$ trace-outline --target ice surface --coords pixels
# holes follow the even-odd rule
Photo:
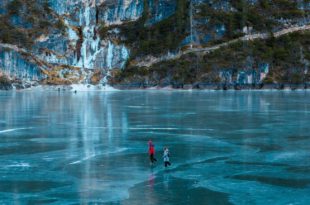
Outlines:
[[[30,129],[32,128],[14,128],[10,129],[0,130],[0,134],[3,133],[12,132],[20,130]]]
[[[307,205],[310,200],[310,161],[309,92],[219,92],[197,91],[186,92],[156,91],[79,92],[83,90],[101,90],[96,87],[75,85],[69,90],[57,92],[57,87],[47,90],[43,87],[25,91],[13,92],[0,92],[0,204],[179,204],[303,204]],[[147,151],[147,142],[151,138],[155,145],[157,164],[150,166]],[[165,169],[162,160],[162,149],[166,146],[170,147],[172,167]]]

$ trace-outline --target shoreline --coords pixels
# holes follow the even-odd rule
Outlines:
[[[25,88],[19,87],[13,87],[13,86],[8,89],[0,89],[0,91],[56,91],[61,92],[65,91],[70,92],[85,92],[98,91],[102,92],[119,91],[310,91],[310,84],[306,83],[307,84],[271,84],[245,85],[223,84],[192,84],[178,85],[156,86],[148,86],[141,84],[118,84],[113,86],[109,85],[99,85],[83,84],[61,85],[45,85],[37,84]]]

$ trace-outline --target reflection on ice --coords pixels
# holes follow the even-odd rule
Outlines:
[[[123,152],[127,150],[127,148],[117,148],[113,151],[109,151],[96,154],[93,154],[85,157],[81,159],[70,163],[70,165],[75,164],[77,164],[90,159],[100,155],[108,155],[118,153]]]
[[[256,92],[152,92],[134,91],[74,93],[70,92],[28,92],[0,93],[0,175],[0,204],[7,204],[13,202],[17,204],[25,203],[32,204],[41,203],[64,204],[167,204],[183,204],[306,204],[309,200],[310,139],[309,114],[309,94],[298,93]],[[147,142],[151,138],[155,144],[157,164],[150,168],[147,152]],[[167,169],[162,164],[162,148],[167,145],[171,153],[172,166]]]

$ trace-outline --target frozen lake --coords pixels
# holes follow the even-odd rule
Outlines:
[[[301,91],[295,92],[264,92],[230,91],[226,92],[192,91],[181,92],[157,91],[134,91],[74,93],[64,92],[0,92],[0,204],[126,204],[130,205],[149,204],[177,204],[209,204],[223,205],[228,204],[256,204],[260,205],[273,204],[310,204],[310,93]],[[155,144],[157,163],[154,167],[150,166],[147,151],[147,142],[151,138]],[[172,166],[165,170],[162,160],[162,150],[165,145],[170,149]]]

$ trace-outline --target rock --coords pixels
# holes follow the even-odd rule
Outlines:
[[[1,77],[0,75],[0,90],[9,90],[13,89],[12,83],[11,82],[6,76],[2,75]]]
[[[229,89],[229,85],[225,84],[223,84],[222,87],[223,90],[228,90]]]
[[[235,86],[234,84],[234,89],[237,90],[241,90],[241,86],[237,84]]]
[[[22,83],[13,83],[12,85],[15,89],[20,90],[25,88]]]
[[[194,83],[192,86],[193,89],[201,89],[200,83]]]
[[[183,89],[188,90],[193,89],[193,88],[192,84],[185,84],[183,88]]]
[[[37,81],[33,81],[32,83],[31,81],[31,86],[36,87],[34,86],[39,86],[39,83]]]
[[[31,87],[31,83],[24,83],[24,87],[26,88],[30,88]]]

